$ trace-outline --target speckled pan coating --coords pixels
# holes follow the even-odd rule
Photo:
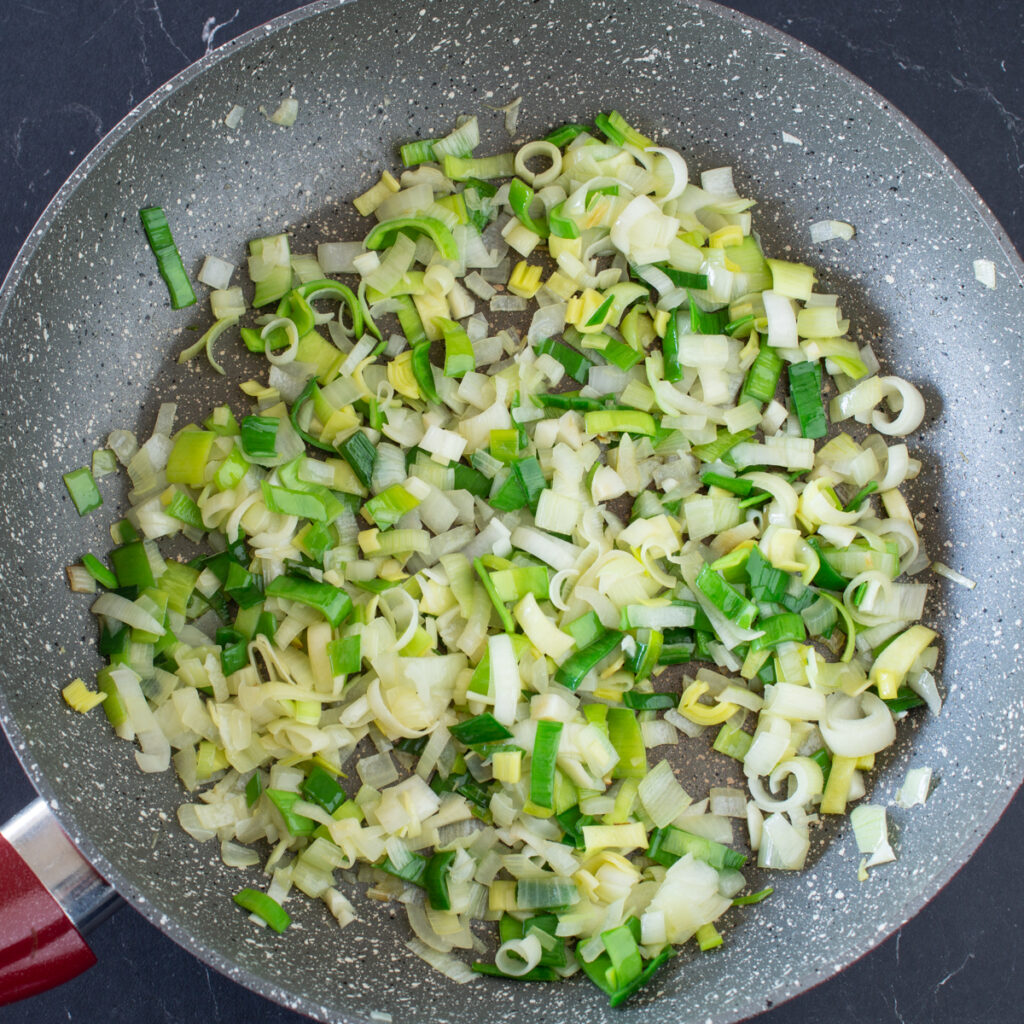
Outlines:
[[[280,19],[199,62],[145,102],[99,145],[47,209],[0,294],[5,539],[0,550],[0,717],[27,770],[78,844],[139,910],[206,962],[269,997],[325,1020],[367,1020],[371,1011],[388,1011],[396,1021],[673,1022],[737,1020],[815,984],[874,946],[926,902],[965,860],[1001,813],[1024,774],[1020,705],[1022,404],[1019,374],[1024,303],[1020,260],[973,190],[934,147],[876,94],[816,53],[758,22],[706,3],[595,3],[366,0],[346,6],[319,5]],[[137,223],[140,206],[163,204],[191,272],[209,252],[243,263],[243,239],[288,228],[301,252],[313,239],[353,237],[354,220],[345,203],[392,163],[394,140],[443,132],[463,112],[479,113],[496,145],[502,141],[501,117],[487,109],[523,95],[520,138],[614,107],[655,137],[684,150],[692,169],[733,163],[740,191],[760,200],[755,219],[770,252],[810,261],[888,366],[919,382],[930,414],[914,450],[925,468],[910,494],[931,553],[979,580],[973,592],[936,582],[929,616],[945,636],[946,711],[886,760],[873,799],[889,803],[908,765],[932,765],[939,784],[926,809],[890,812],[900,860],[858,885],[853,839],[841,833],[804,875],[775,879],[776,896],[762,907],[732,914],[725,946],[711,957],[684,953],[643,996],[613,1015],[587,983],[528,988],[486,980],[456,988],[404,951],[405,928],[352,892],[364,921],[340,933],[319,906],[294,901],[295,926],[281,938],[252,929],[227,897],[244,877],[178,831],[173,812],[182,795],[172,775],[140,777],[128,744],[112,742],[102,715],[74,716],[58,700],[62,684],[97,667],[87,600],[68,595],[61,568],[85,551],[107,549],[103,513],[79,521],[60,483],[116,425],[149,432],[158,402],[172,395],[185,422],[231,394],[231,379],[262,373],[260,362],[232,353],[226,382],[201,365],[180,369],[173,360],[208,316],[202,309],[172,312]],[[809,245],[807,225],[825,216],[851,221],[859,231],[851,244]],[[293,129],[275,128],[259,114],[293,88],[301,106]],[[981,256],[996,262],[999,289],[990,293],[974,280],[970,263]],[[247,109],[241,128],[230,132],[221,120],[236,102]],[[723,768],[700,757],[696,774],[716,778]],[[104,482],[108,512],[121,498]]]

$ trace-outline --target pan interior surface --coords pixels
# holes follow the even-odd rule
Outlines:
[[[932,146],[870,91],[815,53],[760,24],[705,3],[561,3],[367,2],[313,8],[250,34],[157,95],[102,145],[52,204],[0,296],[0,371],[7,382],[5,476],[0,714],[19,755],[73,838],[139,910],[208,963],[278,1001],[324,1020],[364,1020],[379,1010],[399,1021],[557,1021],[580,1015],[593,1022],[734,1021],[820,981],[874,946],[928,900],[969,855],[1005,807],[1024,774],[1024,747],[1018,709],[1006,696],[1018,681],[1019,608],[1024,604],[1018,489],[1022,475],[1020,386],[1008,368],[1019,364],[1024,300],[1020,261],[974,193]],[[87,598],[69,598],[62,568],[87,551],[106,551],[114,495],[102,511],[79,521],[59,477],[86,462],[112,428],[126,426],[147,437],[160,401],[179,402],[179,424],[198,419],[216,402],[237,401],[237,382],[266,374],[263,361],[233,352],[220,379],[204,363],[179,367],[174,359],[208,323],[205,309],[172,311],[137,222],[140,207],[163,205],[192,276],[208,253],[244,265],[244,239],[288,229],[299,253],[318,240],[357,238],[365,231],[348,202],[396,163],[394,142],[445,133],[462,113],[479,114],[492,152],[509,146],[498,105],[523,97],[516,142],[614,107],[658,141],[681,149],[692,171],[733,164],[740,193],[758,199],[754,222],[769,254],[808,261],[889,370],[918,383],[929,413],[912,453],[925,465],[909,496],[931,554],[979,581],[972,592],[935,579],[927,619],[943,636],[944,712],[906,734],[875,779],[872,801],[890,804],[908,766],[930,765],[939,783],[926,808],[890,811],[899,860],[857,883],[858,853],[848,828],[828,830],[833,839],[803,874],[773,878],[773,899],[726,917],[726,944],[711,957],[685,951],[638,997],[612,1014],[600,992],[581,980],[547,987],[489,981],[457,987],[405,951],[405,917],[348,890],[361,919],[344,931],[313,901],[289,904],[296,925],[280,937],[253,928],[228,897],[255,877],[222,865],[216,843],[196,845],[176,824],[182,792],[174,775],[140,776],[129,745],[113,741],[103,715],[73,716],[58,700],[61,686],[98,668]],[[855,241],[812,247],[807,226],[828,217],[855,224]],[[300,104],[294,128],[280,128],[257,113],[292,92]],[[972,277],[977,257],[996,262],[1000,288],[987,292]],[[247,112],[234,132],[222,120],[236,103]]]

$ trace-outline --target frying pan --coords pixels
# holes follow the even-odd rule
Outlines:
[[[314,906],[297,913],[302,928],[277,941],[255,943],[226,898],[239,878],[159,816],[181,798],[173,778],[139,778],[126,745],[112,744],[101,718],[62,718],[55,694],[67,677],[95,666],[84,609],[67,599],[58,567],[105,543],[99,518],[79,521],[59,491],[59,481],[113,425],[150,426],[155,403],[170,393],[192,417],[228,392],[218,380],[171,364],[187,317],[169,311],[135,227],[137,207],[179,196],[189,229],[177,232],[188,262],[212,251],[238,260],[241,239],[288,223],[301,243],[347,225],[336,200],[361,191],[397,136],[439,128],[493,92],[496,102],[524,94],[523,133],[615,106],[684,147],[695,166],[734,162],[748,191],[762,200],[760,222],[768,247],[810,253],[804,227],[824,215],[851,220],[862,230],[860,244],[815,255],[826,282],[893,365],[923,383],[932,414],[919,450],[929,469],[912,503],[928,510],[925,535],[934,550],[954,537],[956,560],[981,582],[973,594],[943,588],[933,616],[947,640],[943,677],[953,694],[942,719],[924,722],[914,748],[944,776],[924,815],[897,815],[901,860],[854,892],[851,839],[840,838],[799,878],[780,880],[776,898],[731,929],[720,957],[690,958],[617,1019],[734,1019],[811,983],[868,948],[920,906],[956,869],[1001,811],[1022,776],[1019,722],[1003,712],[1015,670],[1011,622],[1020,603],[1019,544],[1010,529],[994,541],[990,524],[1013,521],[1020,397],[1010,373],[991,371],[1020,352],[1012,331],[1021,314],[1020,262],[969,189],[906,124],[892,119],[874,96],[797,45],[705,5],[593,7],[498,4],[479,10],[459,2],[418,8],[358,5],[325,11],[229,51],[211,73],[187,73],[173,95],[161,94],[89,159],[88,176],[63,190],[3,290],[2,336],[29,341],[33,358],[4,349],[11,445],[5,463],[6,507],[17,511],[3,546],[3,720],[25,766],[75,842],[124,895],[186,947],[255,989],[325,1019],[362,1019],[372,1010],[443,1020],[609,1018],[597,994],[575,984],[526,995],[509,983],[455,989],[402,952],[394,925],[368,907],[364,924],[339,935]],[[292,84],[312,116],[286,134],[257,122],[246,148],[216,125],[234,101],[253,109]],[[796,106],[803,109],[800,135],[805,147],[837,158],[812,174],[804,154],[779,142]],[[988,295],[975,288],[969,262],[980,255],[998,262],[1001,289]],[[891,757],[875,788],[888,801],[911,756],[905,748]],[[45,608],[49,647],[23,626]],[[357,56],[386,48],[394,57],[382,67]],[[324,948],[341,965],[344,982],[324,970]],[[708,61],[731,72],[708,90]],[[780,59],[786,68],[786,90],[778,89]]]

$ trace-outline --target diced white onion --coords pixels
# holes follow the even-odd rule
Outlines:
[[[210,255],[206,257],[197,277],[200,282],[214,289],[225,289],[229,287],[230,281],[235,269],[234,265],[218,257]]]
[[[854,237],[855,231],[853,226],[845,222],[834,220],[824,220],[815,222],[810,225],[810,235],[812,242],[819,243],[833,239],[849,240]]]
[[[973,261],[973,268],[975,279],[991,290],[996,289],[996,269],[993,261],[986,259],[977,259]]]

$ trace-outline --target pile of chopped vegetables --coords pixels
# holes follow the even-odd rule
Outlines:
[[[249,300],[226,261],[212,256],[201,271],[216,322],[181,358],[205,353],[217,371],[214,342],[229,333],[270,362],[268,382],[244,382],[245,408],[216,407],[204,422],[174,428],[175,406],[165,403],[145,444],[121,429],[67,485],[82,513],[102,501],[93,478],[124,464],[131,482],[129,513],[113,526],[109,566],[91,554],[69,570],[74,590],[95,591],[104,666],[94,694],[77,679],[65,696],[80,711],[99,703],[146,773],[174,767],[191,796],[177,818],[198,842],[217,840],[227,865],[261,869],[267,878],[234,897],[255,922],[283,932],[294,889],[323,902],[343,927],[356,916],[338,878],[405,906],[413,951],[459,983],[479,973],[546,982],[582,971],[618,1005],[691,938],[705,951],[723,942],[714,924],[731,906],[756,903],[772,890],[744,895],[745,843],[762,869],[802,869],[819,816],[845,814],[907,710],[926,703],[937,713],[935,632],[921,624],[928,584],[903,580],[929,565],[900,487],[921,468],[900,439],[921,425],[924,402],[911,383],[882,373],[870,348],[853,342],[835,296],[817,293],[812,267],[765,257],[728,167],[705,171],[695,185],[679,152],[652,144],[614,111],[498,156],[476,157],[478,121],[465,118],[448,137],[403,145],[401,178],[386,172],[354,205],[375,222],[362,241],[324,241],[315,253],[292,254],[286,233],[249,242]],[[747,787],[688,794],[673,769],[706,749],[701,733],[746,776]],[[192,292],[164,218],[143,211],[177,306]],[[858,839],[875,864],[890,858],[883,808],[860,807]],[[157,542],[180,535],[199,546],[189,561],[163,555]],[[474,923],[496,922],[501,946],[490,957]],[[904,797],[923,801],[929,779],[915,780]]]

